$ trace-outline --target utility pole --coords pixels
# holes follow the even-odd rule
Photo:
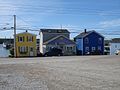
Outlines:
[[[17,53],[16,50],[17,52],[16,47],[16,15],[14,15],[14,56],[16,59],[17,55]]]

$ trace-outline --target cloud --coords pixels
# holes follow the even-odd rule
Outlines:
[[[116,27],[120,26],[120,18],[118,19],[112,20],[100,22],[101,27],[106,28],[112,27]]]

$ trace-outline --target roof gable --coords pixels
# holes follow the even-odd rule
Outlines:
[[[78,38],[83,38],[93,33],[95,33],[102,37],[104,37],[104,36],[93,30],[91,31],[83,32],[76,36],[75,39]]]
[[[25,34],[29,34],[35,36],[37,35],[27,32],[24,32],[16,34],[17,35]]]
[[[65,45],[70,44],[75,44],[75,42],[66,37],[62,35],[58,35],[60,36],[55,37],[44,43],[45,44],[53,44],[57,43],[62,44],[67,44]]]

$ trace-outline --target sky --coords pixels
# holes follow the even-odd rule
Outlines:
[[[102,34],[106,39],[117,38],[119,37],[120,39],[120,0],[0,0],[0,38],[12,38],[13,36],[13,30],[9,28],[13,27],[13,15],[16,15],[17,21],[17,33],[22,32],[23,32],[26,30],[31,30],[28,32],[32,33],[37,34],[37,38],[39,38],[39,30],[42,28],[57,28],[68,29],[71,33],[71,38],[75,37],[77,35],[86,29],[89,31],[92,30],[94,30]]]

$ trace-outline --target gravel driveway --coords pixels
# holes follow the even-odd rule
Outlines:
[[[67,56],[65,57],[50,57],[30,58],[0,58],[0,90],[120,90],[120,56]]]

